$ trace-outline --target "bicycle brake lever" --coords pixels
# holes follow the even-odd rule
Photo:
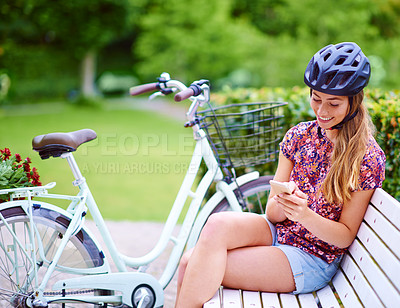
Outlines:
[[[200,86],[205,85],[203,84],[208,84],[206,85],[210,86],[210,81],[205,79],[203,79],[193,82]]]

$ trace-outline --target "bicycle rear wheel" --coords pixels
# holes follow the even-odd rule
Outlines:
[[[21,206],[15,205],[1,210],[4,221],[0,220],[0,307],[27,307],[27,299],[40,284],[44,275],[56,252],[70,222],[69,218],[63,214],[35,203],[32,211],[34,224],[32,233],[31,222]],[[44,292],[45,298],[58,295],[50,290],[51,284],[61,278],[67,278],[74,277],[104,264],[103,256],[90,236],[82,229],[69,240]],[[80,289],[80,293],[87,292]],[[94,290],[87,290],[93,294]]]
[[[234,190],[234,192],[239,201],[243,202],[243,211],[261,214],[265,214],[265,210],[269,195],[271,187],[269,181],[273,179],[273,176],[261,176],[261,177],[253,181],[246,183],[238,188]],[[224,197],[218,204],[213,211],[213,213],[225,211],[230,211],[229,201]]]

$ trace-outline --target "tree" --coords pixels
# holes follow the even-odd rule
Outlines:
[[[368,41],[373,37],[377,36],[376,28],[371,22],[374,10],[376,6],[371,0],[356,0],[352,1],[342,0],[329,1],[309,0],[297,1],[299,0],[235,0],[233,8],[232,14],[238,17],[250,19],[255,26],[268,35],[277,36],[288,35],[294,38],[304,40],[308,40],[313,43],[317,40],[317,45],[332,43],[351,38],[355,41],[359,42]],[[389,2],[395,2],[399,3],[399,0],[389,0]],[[390,15],[394,15],[392,11]],[[381,2],[388,2],[384,0]]]
[[[247,59],[255,59],[258,48],[262,41],[260,33],[247,23],[233,21],[230,14],[232,0],[209,1],[205,0],[172,0],[168,1],[158,0],[150,0],[146,6],[147,10],[139,22],[141,31],[137,40],[133,47],[134,56],[137,60],[136,72],[144,80],[153,80],[160,72],[167,71],[174,77],[189,82],[199,78],[217,79],[239,69],[252,70]]]
[[[377,7],[377,9],[373,11],[372,16],[372,24],[376,25],[382,37],[389,39],[397,37],[398,38],[400,34],[400,0],[389,0],[385,1],[381,0],[374,0]]]
[[[1,26],[3,39],[10,39],[20,45],[29,44],[46,44],[59,49],[63,49],[81,61],[81,90],[84,95],[95,95],[94,85],[96,62],[96,56],[99,50],[120,36],[124,34],[128,27],[130,8],[128,0],[87,0],[83,1],[77,0],[60,1],[38,0],[7,0],[0,5],[2,21]]]
[[[287,2],[284,0],[234,0],[231,11],[233,16],[237,18],[242,18],[248,20],[264,33],[272,36],[276,36],[288,32],[290,33],[293,29],[288,27],[291,22],[291,18],[287,20],[283,20],[280,15],[280,11],[288,6]]]
[[[280,66],[280,72],[296,72],[300,74],[304,69],[299,69],[297,62],[307,63],[313,53],[323,46],[344,41],[352,41],[357,42],[371,61],[373,73],[370,84],[374,86],[397,87],[399,78],[400,56],[397,51],[400,45],[400,0],[331,0],[327,1],[311,0],[234,0],[232,15],[236,18],[248,20],[274,42],[275,46],[279,46],[283,52],[272,56],[281,63],[291,62],[292,68]],[[283,84],[291,84],[293,80],[280,78]]]

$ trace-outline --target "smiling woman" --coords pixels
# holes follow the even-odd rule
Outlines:
[[[318,124],[318,134],[321,138],[321,129],[325,129],[325,134],[335,145],[332,155],[332,165],[322,187],[328,200],[337,200],[341,202],[349,200],[351,192],[355,190],[358,185],[359,167],[364,156],[365,150],[371,142],[370,138],[375,131],[366,107],[363,103],[364,94],[363,89],[368,83],[371,71],[369,61],[356,43],[346,42],[324,47],[315,54],[307,66],[304,76],[305,83],[310,87],[311,95],[311,106],[316,115]]]
[[[304,80],[311,89],[311,105],[317,117],[316,121],[302,122],[288,130],[280,145],[279,163],[274,178],[277,182],[290,182],[295,188],[292,194],[279,193],[272,187],[266,209],[266,217],[244,213],[218,213],[209,217],[194,249],[185,254],[180,265],[177,307],[199,307],[214,294],[220,284],[229,288],[274,292],[308,293],[324,287],[333,277],[346,250],[354,239],[374,190],[383,184],[385,165],[385,156],[373,137],[368,114],[363,102],[363,89],[368,83],[370,72],[368,60],[355,43],[343,43],[324,47],[313,56],[305,71]],[[246,262],[251,257],[251,264]]]

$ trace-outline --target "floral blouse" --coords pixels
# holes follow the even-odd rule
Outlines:
[[[302,122],[289,130],[280,145],[282,154],[294,163],[294,167],[291,173],[290,180],[295,182],[301,191],[308,195],[308,206],[320,215],[331,220],[338,221],[341,214],[343,203],[328,203],[322,193],[318,199],[317,193],[330,168],[330,159],[333,149],[333,144],[326,136],[324,129],[321,129],[322,137],[321,139],[318,134],[318,125],[316,121]],[[279,243],[295,246],[330,263],[337,258],[342,256],[346,249],[342,249],[321,240],[311,233],[299,223],[286,219],[285,221],[276,224],[277,232],[277,239]],[[359,186],[356,190],[369,190],[381,187],[384,179],[385,169],[385,154],[371,135],[367,148],[366,153],[362,162],[359,179]]]

